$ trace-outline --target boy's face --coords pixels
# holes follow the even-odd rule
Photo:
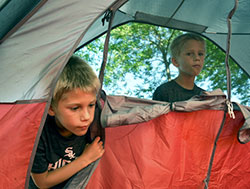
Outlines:
[[[194,40],[188,40],[182,47],[180,51],[180,53],[178,57],[172,59],[173,63],[179,70],[179,74],[193,77],[197,76],[201,71],[203,67],[204,63],[205,55],[205,48],[204,43]]]
[[[54,116],[55,116],[57,125],[59,129],[60,134],[63,136],[68,136],[72,134],[74,134],[78,136],[82,136],[86,134],[88,129],[94,118],[96,98],[96,94],[94,93],[87,93],[83,91],[80,89],[75,89],[75,90],[65,93],[59,101],[57,106],[58,107],[53,109],[52,106],[49,110],[49,115]]]

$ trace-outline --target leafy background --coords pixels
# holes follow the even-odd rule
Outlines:
[[[151,99],[154,91],[160,84],[175,78],[178,73],[177,69],[171,64],[169,53],[169,48],[170,44],[175,37],[184,32],[182,31],[146,24],[135,23],[130,23],[111,30],[107,64],[105,69],[105,73],[103,87],[107,94],[112,95],[124,95],[142,98]],[[220,88],[227,94],[227,84],[225,60],[225,53],[210,41],[206,39],[207,47],[207,53],[203,70],[196,79],[196,84],[206,90],[211,91]],[[232,90],[231,95],[232,101],[238,102],[245,105],[250,106],[250,90],[249,92],[250,81],[249,77],[231,58],[229,62],[231,73],[231,86]],[[105,34],[90,43],[83,48],[75,52],[90,64],[98,74],[102,63]]]

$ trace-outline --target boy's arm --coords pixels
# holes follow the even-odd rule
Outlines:
[[[97,137],[91,144],[87,145],[85,149],[81,155],[75,160],[68,164],[62,167],[55,170],[49,172],[47,171],[41,174],[31,173],[31,175],[33,179],[35,184],[40,188],[49,188],[63,182],[71,177],[79,171],[102,156],[104,152],[103,145],[102,141],[100,141],[100,137]]]

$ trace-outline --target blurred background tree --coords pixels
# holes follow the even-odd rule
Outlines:
[[[109,45],[109,50],[107,63],[104,80],[103,87],[107,94],[114,95],[125,95],[143,98],[151,99],[153,93],[157,86],[176,77],[178,73],[177,69],[171,64],[169,50],[170,45],[172,41],[176,36],[180,35],[184,31],[175,30],[147,24],[135,23],[129,23],[112,30]],[[197,78],[196,80],[196,84],[206,90],[210,91],[219,88],[223,90],[226,94],[227,83],[226,79],[225,56],[224,52],[210,41],[206,39],[207,45],[207,54],[203,70]],[[231,95],[232,99],[237,99],[241,104],[250,105],[250,97],[249,88],[250,80],[248,75],[243,71],[240,68],[231,58],[229,62],[231,73],[231,81],[232,91]],[[75,52],[91,64],[98,74],[102,60],[105,35],[104,35],[88,44],[83,48]]]

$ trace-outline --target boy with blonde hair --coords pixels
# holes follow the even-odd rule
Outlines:
[[[174,66],[178,68],[179,74],[175,79],[161,85],[156,89],[153,95],[153,100],[156,100],[170,102],[183,101],[187,100],[196,95],[200,95],[204,90],[197,86],[194,82],[196,77],[201,71],[203,67],[206,51],[206,47],[205,40],[200,36],[196,34],[192,33],[187,33],[181,35],[174,39],[170,47],[171,53],[171,59]]]
[[[40,138],[31,173],[30,185],[29,188],[63,188],[63,187],[71,177],[87,166],[101,157],[104,152],[103,143],[98,136],[91,142],[89,131],[89,128],[94,119],[96,99],[100,86],[100,82],[90,66],[80,58],[74,55],[69,60],[58,80],[54,92],[50,108],[49,107],[48,115]]]

